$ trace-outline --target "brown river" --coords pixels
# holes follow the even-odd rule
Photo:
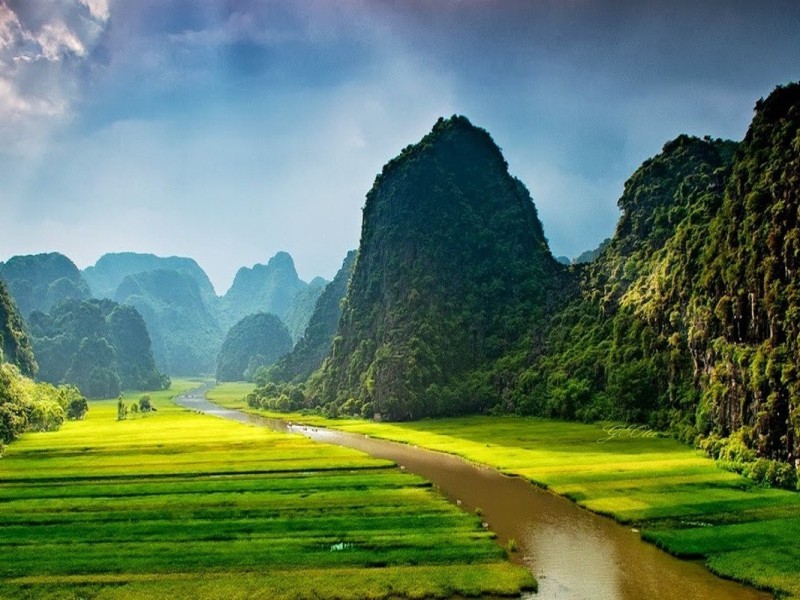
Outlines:
[[[279,431],[302,434],[317,441],[356,449],[375,457],[392,460],[403,468],[432,482],[444,495],[467,511],[482,510],[482,518],[504,546],[510,538],[516,540],[518,551],[511,557],[529,568],[539,583],[539,593],[529,597],[550,600],[765,600],[772,596],[714,576],[699,562],[680,560],[641,540],[638,532],[581,508],[564,498],[539,488],[520,478],[506,476],[491,468],[478,465],[457,457],[412,446],[334,430],[301,426],[220,407],[203,396],[210,386],[203,386],[175,399],[179,405],[215,416]]]

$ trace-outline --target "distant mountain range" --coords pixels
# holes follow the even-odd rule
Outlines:
[[[13,257],[0,266],[0,276],[25,318],[36,312],[48,314],[65,301],[108,300],[135,308],[146,325],[157,367],[161,372],[176,376],[185,376],[215,373],[217,366],[217,355],[228,330],[241,319],[256,313],[270,313],[280,319],[294,342],[301,338],[318,298],[328,283],[318,276],[308,284],[299,278],[289,253],[279,252],[268,263],[240,269],[230,289],[224,296],[218,298],[206,273],[193,259],[184,257],[167,257],[127,252],[106,254],[81,273],[69,258],[57,253]],[[39,360],[45,374],[62,370],[49,368],[55,357],[45,350]]]

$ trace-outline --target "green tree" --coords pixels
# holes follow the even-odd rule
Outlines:
[[[127,405],[123,401],[122,396],[119,396],[117,406],[117,421],[126,420],[128,413],[128,409]]]

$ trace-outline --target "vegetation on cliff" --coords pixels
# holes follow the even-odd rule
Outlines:
[[[299,383],[305,380],[322,365],[331,348],[338,326],[342,311],[341,304],[345,296],[355,260],[356,252],[351,250],[347,255],[332,282],[328,284],[317,300],[305,332],[292,351],[280,359],[264,376],[265,380],[275,383]]]
[[[376,414],[392,419],[412,419],[428,415],[473,412],[487,408],[494,401],[469,376],[495,361],[525,341],[537,336],[547,314],[556,307],[564,288],[564,270],[551,255],[533,204],[524,184],[510,175],[501,152],[487,132],[472,125],[466,118],[458,116],[437,122],[431,133],[385,166],[366,198],[360,247],[332,351],[310,393],[311,401],[325,405],[329,412]]]
[[[5,283],[21,314],[26,317],[35,310],[47,312],[57,303],[66,299],[84,300],[91,297],[90,289],[75,264],[67,257],[58,253],[47,253],[34,255],[14,256],[5,263],[0,263],[0,277]]]
[[[615,418],[672,428],[683,440],[696,440],[712,454],[741,465],[759,458],[793,462],[798,458],[798,414],[800,349],[798,341],[800,242],[800,84],[780,87],[757,105],[754,119],[742,144],[682,136],[666,145],[662,153],[647,162],[629,179],[620,202],[622,213],[614,239],[595,262],[582,271],[582,296],[559,313],[547,341],[548,351],[520,374],[516,411],[587,420]],[[752,475],[791,486],[794,481],[783,481],[782,469],[767,464]]]
[[[286,327],[276,316],[266,313],[257,313],[246,317],[233,326],[227,334],[217,358],[216,377],[218,381],[236,381],[251,380],[258,369],[270,366],[292,349],[292,340]]]
[[[31,379],[37,368],[30,343],[24,331],[21,317],[4,284],[0,280],[0,455],[3,454],[5,444],[12,442],[26,431],[49,431],[58,429],[66,418],[82,418],[88,408],[85,400],[74,386],[55,387],[46,383],[36,383]]]
[[[55,384],[68,383],[76,386],[89,398],[103,398],[116,397],[122,389],[155,390],[169,388],[169,379],[157,370],[152,352],[150,338],[141,315],[131,306],[121,305],[109,300],[91,300],[83,301],[67,300],[57,305],[50,313],[33,312],[30,319],[31,336],[40,367],[38,377],[43,381]]]

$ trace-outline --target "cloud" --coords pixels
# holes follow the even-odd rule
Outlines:
[[[79,3],[87,7],[92,17],[99,21],[108,21],[110,12],[108,0],[79,0]]]
[[[306,281],[319,274],[332,279],[346,252],[358,245],[362,208],[366,194],[385,161],[428,132],[438,116],[456,112],[449,80],[419,64],[397,60],[381,65],[380,75],[340,85],[321,94],[312,89],[261,89],[231,108],[228,104],[193,110],[178,118],[172,115],[115,121],[89,133],[58,139],[15,191],[5,193],[6,217],[17,225],[5,232],[0,222],[0,258],[39,247],[60,249],[83,267],[93,263],[105,252],[127,250],[192,256],[202,264],[220,293],[226,291],[238,267],[266,261],[278,250],[289,250]],[[0,181],[10,173],[0,165]],[[435,87],[437,95],[425,94]]]
[[[76,34],[63,23],[59,21],[54,21],[56,22],[45,24],[33,38],[42,50],[40,56],[50,61],[58,61],[68,54],[72,54],[78,57],[85,57],[87,53],[86,48]]]
[[[81,94],[83,72],[82,67],[98,40],[109,18],[108,0],[28,0],[24,1],[0,0],[0,132],[8,141],[2,151],[13,154],[31,146],[32,140],[45,138],[49,128],[60,123],[67,116],[74,102]]]
[[[21,27],[17,15],[7,6],[0,1],[0,50],[4,50],[13,45],[15,41],[19,36],[21,32]]]

